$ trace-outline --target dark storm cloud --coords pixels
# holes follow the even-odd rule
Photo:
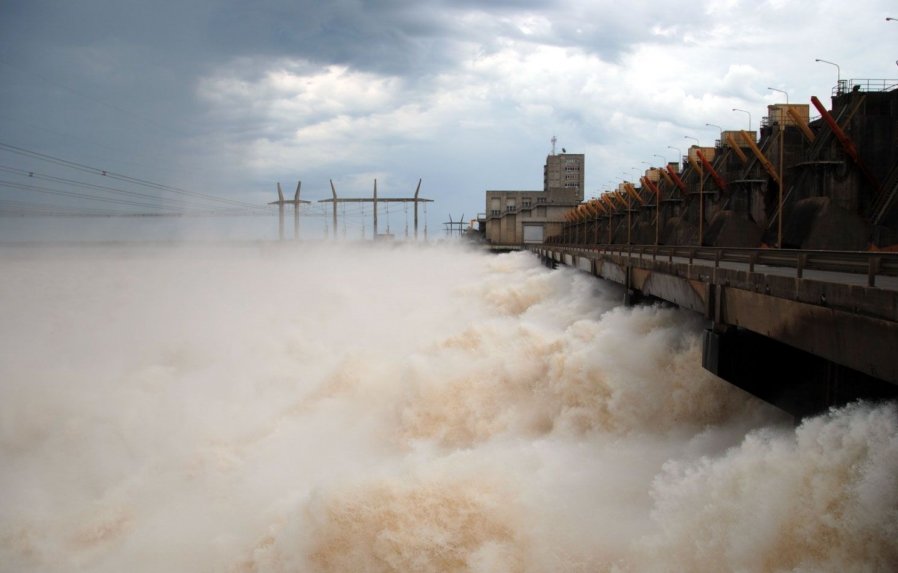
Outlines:
[[[441,66],[439,53],[456,29],[453,19],[454,10],[437,3],[385,1],[367,2],[341,0],[326,2],[269,1],[265,2],[126,2],[92,0],[84,2],[9,2],[1,24],[0,54],[7,60],[26,62],[48,57],[57,58],[90,49],[106,50],[129,56],[128,62],[148,64],[154,61],[176,69],[193,69],[239,56],[282,56],[306,59],[321,64],[337,63],[389,73],[404,73],[424,64]],[[142,51],[152,52],[142,58],[138,53]]]
[[[281,177],[307,176],[314,169],[324,183],[332,174],[387,174],[410,180],[451,180],[451,186],[476,195],[485,187],[515,184],[508,172],[537,173],[554,134],[566,145],[591,154],[589,175],[660,152],[708,123],[728,126],[745,120],[731,108],[751,109],[757,123],[771,100],[768,84],[790,90],[794,99],[831,84],[832,69],[813,68],[816,56],[834,60],[859,77],[887,77],[870,63],[884,61],[892,71],[895,57],[886,50],[897,27],[883,21],[884,0],[863,0],[853,8],[833,0],[820,3],[734,0],[698,6],[632,2],[623,7],[608,0],[503,0],[495,1],[404,0],[264,1],[0,0],[0,141],[183,186],[215,184],[217,191],[238,193]],[[863,51],[831,46],[821,54],[815,42],[838,22],[844,46],[863,45]]]
[[[635,31],[624,16],[631,17],[638,8],[628,8],[627,14],[598,5],[519,1],[482,3],[399,0],[304,2],[273,0],[258,2],[125,2],[110,0],[94,0],[79,2],[9,2],[3,22],[2,56],[17,62],[42,56],[65,59],[66,53],[78,53],[89,49],[108,50],[128,57],[126,61],[138,66],[160,66],[188,72],[237,56],[274,56],[306,59],[319,64],[344,64],[362,70],[399,75],[429,74],[451,65],[459,55],[452,48],[462,42],[472,42],[488,48],[499,38],[536,41],[558,45],[580,46],[612,60],[635,39]],[[552,27],[528,37],[511,19],[524,14],[544,19]]]
[[[458,59],[469,55],[459,48],[468,43],[490,53],[502,39],[577,47],[613,61],[638,39],[637,32],[621,12],[593,4],[581,5],[546,2],[513,1],[492,3],[389,0],[368,1],[340,0],[325,3],[270,2],[247,4],[237,2],[216,8],[204,23],[204,29],[216,54],[262,55],[301,58],[320,64],[342,64],[361,70],[403,76],[430,75],[455,65]],[[549,25],[547,29],[528,34],[515,24],[523,15],[542,20]],[[633,16],[632,8],[625,16]]]
[[[280,60],[306,63],[313,66],[342,65],[353,70],[405,78],[410,84],[454,68],[468,59],[498,52],[507,41],[578,47],[612,60],[625,48],[618,43],[628,35],[628,28],[602,15],[600,8],[517,0],[492,3],[400,0],[299,2],[285,0],[212,2],[89,0],[78,2],[6,1],[0,23],[0,70],[7,86],[0,89],[0,102],[6,110],[18,110],[14,120],[21,131],[36,123],[68,127],[101,141],[115,137],[113,124],[161,138],[207,131],[195,92],[197,80],[239,59],[254,62]],[[529,20],[537,23],[532,31],[521,22]]]
[[[210,18],[208,31],[211,42],[220,53],[233,53],[301,58],[320,64],[344,64],[360,69],[392,74],[405,74],[425,66],[425,61],[438,65],[440,48],[448,39],[448,30],[426,8],[425,4],[414,2],[370,2],[339,1],[304,5],[292,3],[270,3],[266,5],[234,6],[230,9],[219,10]]]

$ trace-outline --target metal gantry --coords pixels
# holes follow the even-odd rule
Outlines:
[[[447,237],[451,237],[457,233],[461,237],[464,233],[464,214],[462,214],[461,218],[457,220],[453,220],[451,214],[449,216],[449,221],[443,223],[445,232]]]
[[[338,203],[343,209],[343,217],[346,218],[345,207],[346,203],[367,204],[373,204],[373,229],[374,237],[378,238],[378,204],[403,203],[414,203],[414,236],[417,241],[419,224],[418,207],[419,202],[424,205],[426,219],[426,204],[434,200],[420,197],[421,179],[419,179],[416,189],[412,197],[378,197],[377,181],[375,178],[372,197],[350,198],[338,198],[335,186],[331,179],[330,183],[332,198],[319,200],[318,203],[332,203],[332,222],[334,235],[336,239],[339,222],[338,217]],[[279,209],[279,240],[285,240],[285,206],[294,205],[294,239],[298,240],[300,236],[300,205],[313,203],[309,200],[300,200],[301,181],[297,185],[293,200],[285,199],[280,183],[277,183],[278,200],[270,202],[269,205],[277,205]],[[427,238],[426,220],[425,221],[424,238]],[[389,221],[387,225],[389,235]]]
[[[378,203],[383,203],[389,205],[389,203],[414,203],[414,238],[418,238],[419,217],[418,216],[418,204],[433,202],[433,200],[420,197],[421,178],[419,180],[413,197],[378,197],[377,186],[377,181],[375,178],[372,197],[352,198],[338,198],[335,186],[331,179],[330,184],[332,194],[332,198],[319,200],[319,203],[332,203],[333,207],[332,212],[334,230],[338,225],[337,214],[337,203],[371,203],[373,206],[373,231],[375,239],[378,237]]]
[[[301,181],[298,181],[295,193],[293,200],[286,200],[282,191],[280,182],[277,183],[278,200],[270,203],[270,205],[278,205],[279,211],[279,239],[284,241],[285,235],[284,227],[285,225],[285,205],[294,205],[294,240],[299,240],[300,236],[300,204],[307,204],[311,201],[300,200],[301,185]]]

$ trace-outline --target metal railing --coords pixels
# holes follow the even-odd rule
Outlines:
[[[847,80],[840,80],[838,84],[832,89],[832,96],[838,96],[852,91],[869,92],[882,92],[891,91],[898,88],[898,79],[851,79]]]
[[[684,246],[648,246],[602,245],[576,247],[546,244],[529,248],[543,248],[567,253],[582,254],[606,254],[614,256],[674,262],[674,258],[687,260],[691,266],[695,261],[712,262],[716,269],[722,262],[747,264],[750,272],[755,272],[755,267],[762,265],[781,268],[795,269],[797,278],[802,278],[805,270],[837,272],[866,276],[868,286],[875,287],[877,276],[898,276],[898,253],[886,252],[862,252],[727,248]]]

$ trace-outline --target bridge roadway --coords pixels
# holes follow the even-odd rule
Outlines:
[[[703,314],[709,322],[703,345],[704,368],[799,417],[858,399],[898,399],[898,253],[813,251],[655,246],[562,246],[541,244],[526,246],[551,267],[561,263],[624,286],[628,304],[649,296]]]

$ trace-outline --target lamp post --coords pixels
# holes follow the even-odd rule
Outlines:
[[[752,120],[751,119],[751,114],[749,111],[737,108],[732,108],[732,111],[736,111],[740,112],[745,113],[748,115],[748,131],[750,132],[752,131],[751,124]]]
[[[627,223],[628,227],[627,236],[627,241],[628,247],[632,242],[632,221],[633,199],[628,189],[626,194],[627,198]],[[640,170],[637,168],[631,168],[631,172],[636,172],[636,178],[634,183],[639,181]]]
[[[719,140],[722,144],[722,137],[723,129],[721,126],[714,124],[708,123],[704,124],[709,127],[713,127],[718,129],[720,133],[720,138]]]
[[[704,175],[702,166],[698,162],[696,162],[700,185],[699,221],[698,246],[702,246],[703,242],[703,220],[704,216],[703,185]],[[691,139],[696,141],[696,147],[701,147],[698,139],[690,136],[684,136],[684,138]]]
[[[625,206],[626,213],[627,217],[627,223],[628,227],[627,232],[627,243],[629,246],[630,240],[630,234],[629,225],[630,217],[629,200],[629,196],[627,193],[627,202]],[[626,184],[628,182],[627,179],[628,176],[626,172],[622,172],[619,177],[622,177],[622,184]],[[621,185],[619,185],[616,191],[618,191],[621,189]],[[618,224],[618,228],[623,223],[619,222]]]
[[[676,150],[678,154],[677,159],[677,163],[679,164],[682,160],[682,153],[680,149],[676,147],[670,146],[666,146],[670,149]]]
[[[691,136],[684,136],[684,139],[688,139],[696,141],[695,142],[695,147],[701,147],[699,139]]]
[[[837,95],[840,95],[842,92],[841,87],[841,83],[840,66],[833,62],[827,60],[816,58],[815,61],[816,62],[826,63],[835,66],[837,69]]]
[[[789,102],[789,96],[787,92],[776,88],[769,87],[766,89],[773,91],[779,92],[784,94],[786,98],[786,103],[788,106]]]
[[[656,206],[655,215],[656,223],[655,244],[656,246],[660,244],[660,231],[662,218],[661,199],[661,184],[659,179],[656,195]],[[666,159],[662,156],[657,154],[653,154],[654,157],[662,158],[662,167],[659,167],[659,170],[666,168]]]
[[[778,223],[777,240],[777,247],[782,248],[783,209],[784,168],[784,135],[785,119],[782,112],[778,126],[779,132],[779,173],[778,212],[777,219]],[[780,92],[786,95],[786,103],[788,106],[788,93],[782,90],[768,87],[769,90]]]

